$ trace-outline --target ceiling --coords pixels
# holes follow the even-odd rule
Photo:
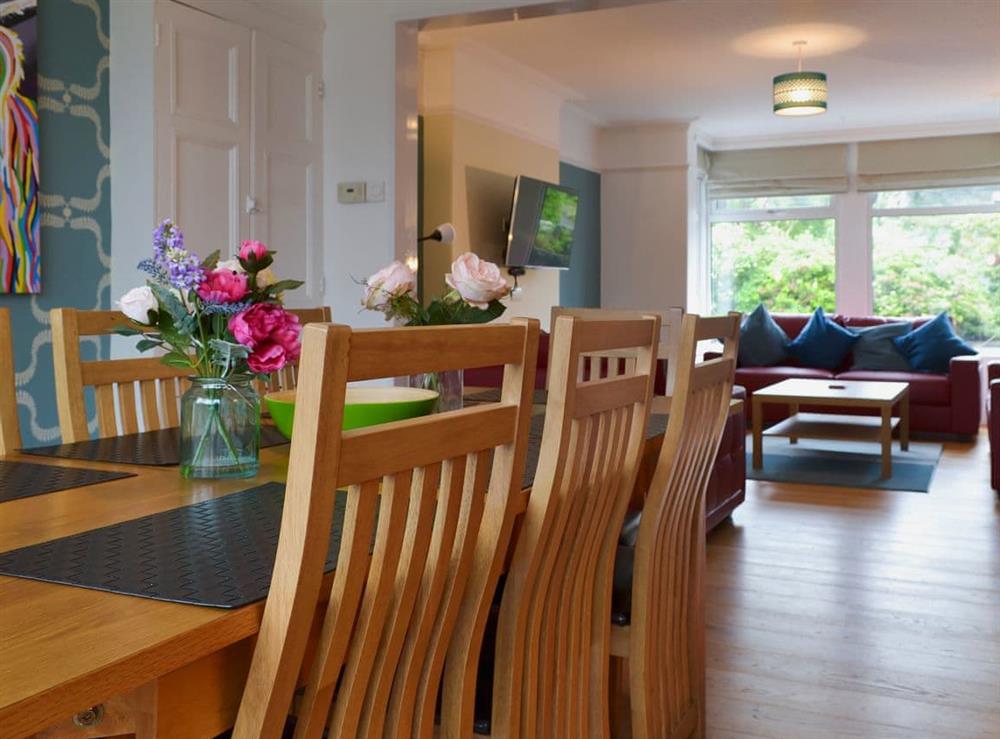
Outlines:
[[[886,126],[972,123],[1000,129],[1000,0],[668,0],[635,6],[421,32],[421,44],[430,46],[462,44],[481,45],[519,61],[570,89],[577,105],[605,125],[668,120],[697,120],[699,129],[711,137],[730,138],[785,135],[792,137]],[[806,118],[781,118],[771,113],[771,77],[796,69],[792,41],[806,40],[804,69],[828,73],[829,113]]]

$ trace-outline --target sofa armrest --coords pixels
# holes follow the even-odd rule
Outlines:
[[[989,383],[995,380],[1000,380],[1000,360],[992,360],[986,363],[987,382]]]
[[[703,361],[708,361],[720,358],[724,355],[720,352],[714,351],[706,351],[703,355]]]
[[[976,356],[960,356],[951,359],[949,369],[952,399],[952,433],[966,435],[975,435],[979,430],[982,408],[982,390],[980,376],[980,358]]]

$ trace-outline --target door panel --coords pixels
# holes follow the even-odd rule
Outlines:
[[[251,218],[251,234],[277,252],[275,267],[279,278],[305,279],[307,285],[286,295],[286,302],[292,306],[316,306],[322,301],[321,206],[321,179],[322,153],[320,129],[319,73],[314,55],[255,32],[253,49],[254,93],[254,199],[257,211]]]
[[[183,186],[177,190],[173,215],[185,232],[189,244],[203,256],[217,249],[224,253],[229,252],[232,244],[239,244],[239,203],[237,199],[223,202],[225,197],[233,197],[239,186],[240,153],[238,148],[224,141],[214,142],[199,136],[189,138],[182,132],[178,132],[175,141],[176,182],[184,184],[197,181],[198,187]],[[205,208],[204,196],[205,192],[212,193],[215,200],[212,208]]]
[[[156,5],[157,38],[155,111],[157,135],[157,209],[159,218],[172,217],[185,232],[188,247],[203,256],[218,248],[225,254],[234,252],[250,232],[249,217],[242,206],[250,188],[251,164],[251,30],[168,0],[159,0]]]

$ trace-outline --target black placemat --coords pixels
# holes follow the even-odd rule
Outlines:
[[[134,476],[134,473],[75,468],[8,460],[0,460],[0,502],[15,500]]]
[[[525,469],[522,480],[522,490],[531,487],[533,484],[540,455],[541,441],[543,433],[545,414],[539,414],[532,417],[526,453],[526,460]],[[660,435],[665,433],[669,416],[661,414],[655,414],[650,416],[646,432],[647,439]]]
[[[244,491],[0,554],[0,574],[187,604],[234,608],[265,598],[268,592],[276,553],[284,496],[284,484],[269,483]],[[338,492],[325,569],[332,570],[338,556],[346,497]]]
[[[142,465],[147,466],[170,466],[179,464],[179,428],[173,428],[43,447],[28,448],[21,451],[34,455],[65,458],[87,461]],[[261,425],[260,449],[290,443],[274,426]]]

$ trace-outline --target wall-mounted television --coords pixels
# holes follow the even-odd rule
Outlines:
[[[507,235],[506,266],[515,268],[532,267],[537,268],[568,269],[570,265],[579,203],[579,194],[575,189],[546,182],[521,175],[516,178],[509,226]]]

